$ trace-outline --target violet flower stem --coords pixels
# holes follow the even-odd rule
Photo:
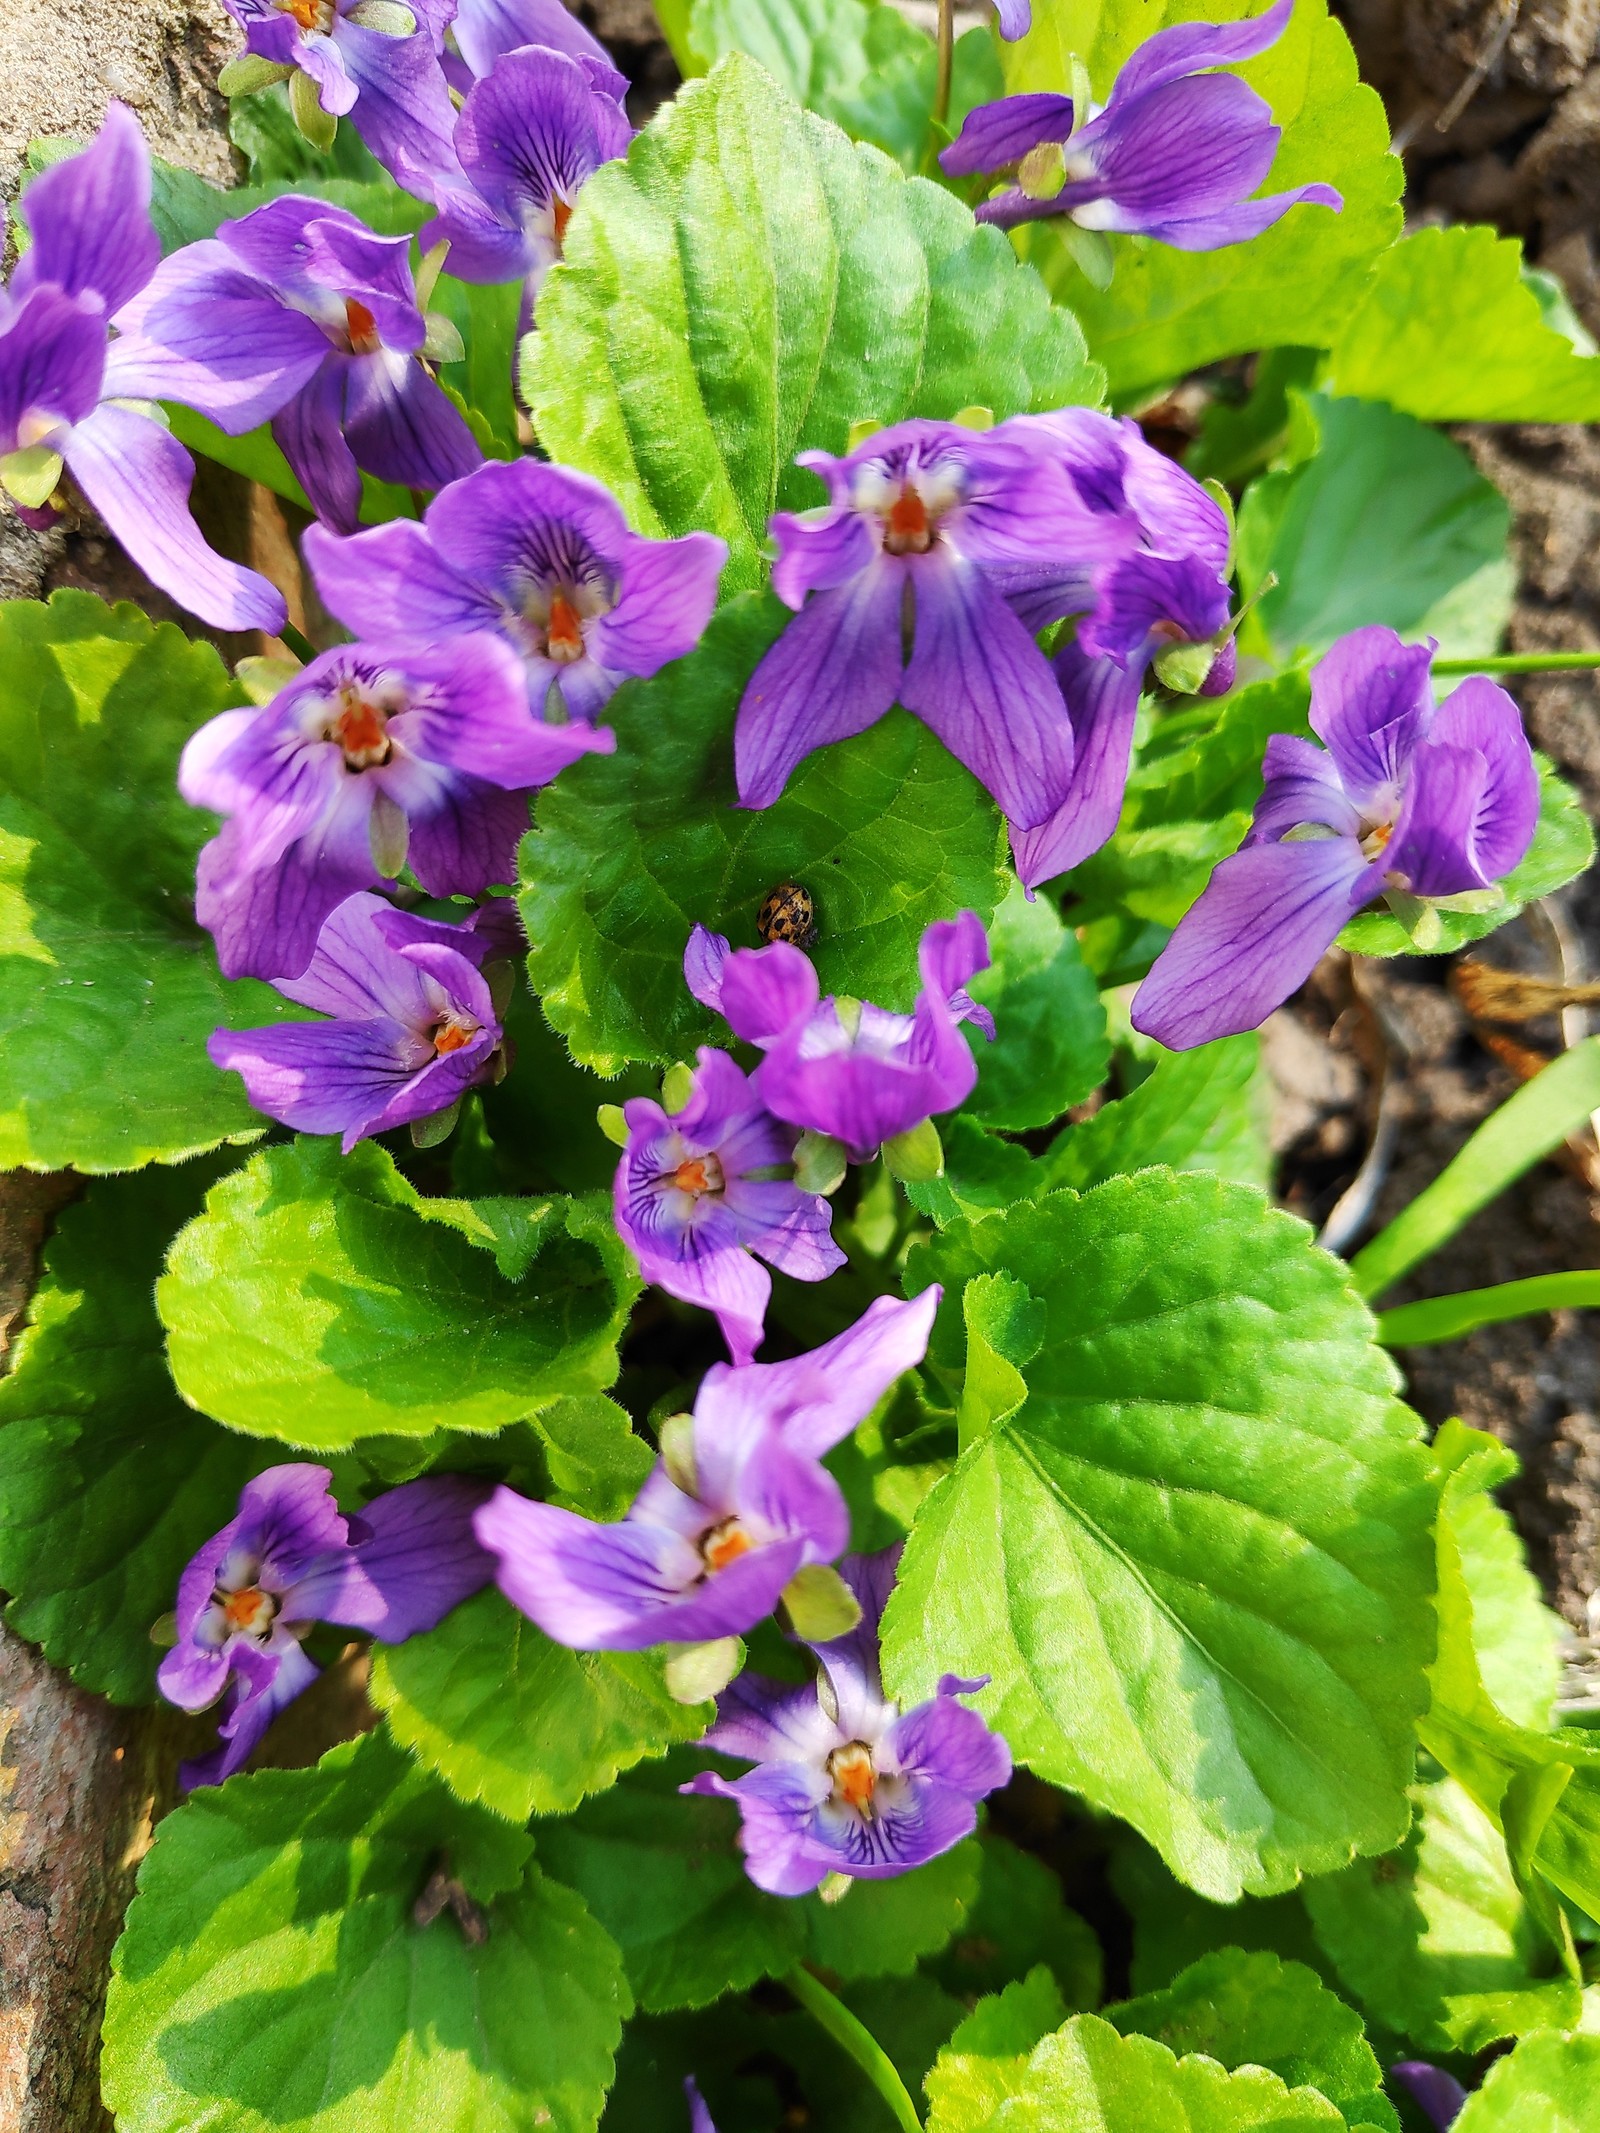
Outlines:
[[[878,2042],[851,2011],[809,1971],[798,1965],[782,1979],[785,1986],[835,2042],[848,2053],[877,2089],[904,2133],[924,2133],[916,2108],[894,2065]]]
[[[952,84],[954,28],[954,0],[939,0],[937,31],[937,67],[933,119],[943,128],[947,124]]]
[[[1600,667],[1600,651],[1574,652],[1555,652],[1551,651],[1472,658],[1434,659],[1431,671],[1438,676],[1594,670]]]
[[[280,640],[293,655],[305,665],[309,665],[318,655],[316,648],[302,632],[291,623],[285,622],[277,633]]]

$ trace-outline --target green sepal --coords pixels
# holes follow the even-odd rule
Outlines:
[[[881,1155],[885,1168],[895,1177],[906,1183],[926,1183],[941,1177],[944,1166],[943,1150],[938,1129],[931,1117],[906,1132],[893,1136],[882,1144]]]

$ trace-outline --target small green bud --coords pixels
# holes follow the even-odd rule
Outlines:
[[[413,1146],[419,1149],[427,1149],[438,1145],[446,1139],[456,1126],[461,1108],[459,1097],[450,1107],[430,1117],[411,1121],[410,1135]]]
[[[859,418],[850,424],[847,437],[847,453],[852,454],[872,436],[884,427],[883,423],[875,418]]]
[[[170,1610],[154,1619],[149,1630],[150,1641],[159,1648],[168,1648],[175,1645],[178,1640],[177,1620],[175,1611]]]
[[[224,65],[217,78],[217,90],[227,99],[257,93],[289,78],[294,70],[289,65],[252,53],[244,53]]]
[[[942,1145],[937,1128],[930,1117],[909,1131],[884,1142],[881,1152],[885,1168],[904,1183],[928,1182],[942,1176],[944,1168]]]
[[[1206,681],[1217,653],[1217,646],[1209,640],[1201,642],[1185,642],[1168,646],[1156,656],[1154,663],[1156,674],[1164,686],[1181,695],[1196,695]]]
[[[338,123],[337,115],[325,111],[320,103],[318,85],[304,70],[296,69],[289,79],[289,99],[292,116],[303,137],[314,147],[323,152],[330,151],[334,144]]]
[[[421,354],[429,361],[437,363],[452,363],[464,360],[466,351],[462,336],[454,321],[443,313],[428,312],[425,319],[426,332]]]
[[[667,1647],[669,1654],[665,1669],[665,1679],[669,1694],[679,1703],[689,1705],[700,1703],[719,1694],[739,1671],[744,1659],[744,1645],[740,1638],[732,1636],[702,1643]]]
[[[0,486],[20,504],[29,509],[39,509],[49,502],[63,475],[63,461],[60,454],[43,443],[13,451],[0,458]]]
[[[665,1419],[658,1429],[658,1442],[662,1460],[669,1478],[680,1491],[690,1497],[698,1497],[698,1477],[694,1441],[694,1417],[688,1413],[677,1413]]]
[[[1115,256],[1108,237],[1102,232],[1083,228],[1068,219],[1061,227],[1065,246],[1086,279],[1099,292],[1109,288],[1113,279]]]
[[[622,1107],[614,1104],[602,1104],[597,1109],[596,1118],[600,1129],[604,1136],[615,1145],[622,1147],[627,1146],[628,1128]]]
[[[1065,151],[1059,142],[1043,142],[1028,151],[1018,166],[1018,184],[1025,196],[1035,200],[1049,200],[1058,196],[1066,183]]]
[[[418,308],[426,314],[450,249],[450,241],[444,238],[422,255],[414,280],[415,298]]]
[[[1074,52],[1069,55],[1066,86],[1073,105],[1072,132],[1075,136],[1091,118],[1094,110],[1091,78],[1087,64],[1080,54]]]
[[[375,793],[369,815],[369,845],[374,865],[380,876],[395,878],[405,866],[409,845],[409,818],[387,792],[381,789]]]
[[[853,1878],[843,1873],[830,1873],[818,1886],[816,1892],[821,1903],[832,1906],[842,1900],[853,1886]]]
[[[815,1563],[798,1571],[785,1587],[781,1596],[795,1634],[807,1643],[826,1642],[848,1633],[860,1622],[862,1610],[859,1601],[834,1567]]]
[[[951,419],[954,424],[979,433],[987,432],[994,427],[996,419],[992,409],[981,405],[969,405],[959,410]]]
[[[694,1087],[693,1070],[682,1061],[670,1065],[663,1078],[661,1092],[662,1107],[671,1115],[684,1110],[692,1098]]]
[[[252,704],[260,706],[267,704],[302,671],[300,663],[291,657],[271,657],[251,656],[240,660],[235,667],[235,679],[244,690]]]
[[[417,33],[418,21],[412,9],[400,0],[357,0],[347,19],[372,32],[393,37],[408,37]]]
[[[793,1180],[803,1191],[827,1196],[836,1191],[846,1175],[847,1159],[843,1145],[832,1137],[805,1129],[801,1133],[794,1152]]]

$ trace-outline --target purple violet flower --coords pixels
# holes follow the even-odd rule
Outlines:
[[[1038,555],[1078,550],[1091,529],[1089,515],[1059,467],[1059,452],[1048,434],[1012,421],[980,433],[954,423],[912,419],[880,431],[844,458],[807,451],[796,462],[816,472],[829,491],[829,503],[811,512],[776,514],[769,527],[779,549],[772,582],[780,598],[798,613],[756,666],[736,719],[735,756],[740,805],[759,809],[775,802],[796,765],[815,748],[867,730],[897,701],[921,718],[1023,827],[1045,821],[1063,799],[1072,769],[1072,729],[1048,662],[998,589],[997,574],[1032,567]]]
[[[152,408],[132,404],[147,396],[126,368],[126,343],[108,339],[108,322],[134,300],[159,264],[159,242],[150,218],[151,163],[137,120],[114,101],[93,144],[37,176],[18,207],[33,240],[0,296],[0,484],[30,525],[53,523],[51,500],[65,467],[135,563],[181,606],[216,628],[278,630],[286,617],[283,597],[265,578],[219,556],[207,546],[189,510],[194,463]]]
[[[1170,676],[1173,654],[1181,654],[1200,672],[1199,693],[1222,694],[1232,685],[1237,662],[1229,622],[1230,525],[1220,505],[1192,476],[1145,441],[1136,423],[1075,409],[1023,420],[1049,437],[1094,524],[1094,535],[1074,553],[1004,575],[1006,595],[1026,626],[1036,631],[1072,615],[1078,618],[1074,638],[1055,656],[1055,672],[1074,729],[1074,769],[1066,798],[1050,819],[1028,830],[1012,825],[1012,847],[1018,874],[1028,889],[1077,865],[1105,842],[1116,826],[1126,785],[1141,684],[1150,659]]]
[[[685,2094],[690,2107],[691,2133],[717,2133],[694,2076],[686,2076],[684,2082]]]
[[[758,950],[731,951],[725,938],[696,925],[685,954],[685,981],[696,998],[723,1015],[736,1035],[766,1052],[752,1080],[761,1099],[780,1120],[839,1141],[852,1161],[867,1162],[884,1143],[961,1104],[976,1084],[977,1064],[957,1025],[970,1020],[993,1039],[993,1017],[965,993],[966,980],[990,963],[985,931],[974,913],[965,911],[954,921],[933,922],[924,932],[917,956],[924,987],[912,1015],[895,1014],[867,1002],[820,996],[819,980],[810,959],[796,946],[780,941]]]
[[[326,1467],[292,1462],[269,1469],[244,1485],[235,1517],[196,1553],[180,1578],[176,1611],[177,1642],[159,1666],[158,1683],[169,1702],[194,1713],[223,1701],[219,1751],[180,1768],[183,1790],[220,1782],[243,1765],[277,1714],[317,1678],[319,1670],[306,1655],[301,1640],[318,1621],[346,1625],[393,1644],[436,1625],[459,1602],[488,1583],[494,1565],[473,1537],[472,1516],[484,1497],[484,1487],[455,1476],[427,1477],[391,1490],[348,1519],[337,1510]]]
[[[403,486],[437,489],[477,469],[483,458],[470,429],[421,360],[427,332],[409,265],[409,237],[378,237],[347,210],[293,194],[282,196],[169,257],[120,320],[127,332],[120,360],[136,391],[194,407],[231,434],[241,434],[270,419],[276,441],[322,521],[346,533],[359,523],[362,470]]]
[[[1391,2067],[1391,2074],[1397,2076],[1440,2133],[1447,2133],[1466,2103],[1468,2093],[1455,2078],[1445,2071],[1427,2062],[1398,2062]]]
[[[633,131],[615,96],[605,85],[615,72],[607,66],[602,75],[587,57],[531,46],[505,54],[468,92],[456,126],[455,148],[467,186],[441,187],[436,197],[441,213],[419,235],[423,250],[448,240],[450,272],[469,283],[523,282],[522,331],[531,323],[533,304],[548,267],[561,256],[568,221],[581,188],[597,167],[625,152]]]
[[[362,1138],[446,1112],[472,1087],[498,1078],[503,1069],[502,1031],[494,998],[481,967],[505,952],[494,931],[499,913],[488,905],[485,925],[448,926],[397,910],[375,895],[357,894],[341,904],[323,925],[312,961],[301,978],[277,981],[278,992],[333,1019],[213,1032],[206,1049],[216,1067],[239,1072],[255,1109],[301,1132],[341,1135],[345,1154]]]
[[[1253,200],[1248,196],[1268,177],[1281,135],[1267,102],[1234,76],[1205,71],[1246,61],[1269,49],[1289,23],[1294,0],[1280,0],[1263,15],[1228,24],[1188,23],[1158,32],[1132,53],[1114,82],[1105,108],[1078,113],[1071,97],[1038,92],[1003,98],[970,111],[955,142],[940,154],[941,167],[951,176],[1015,169],[1018,183],[974,210],[979,220],[1006,226],[1063,214],[1087,230],[1141,234],[1189,251],[1211,250],[1254,238],[1302,201],[1342,210],[1342,196],[1327,184],[1311,183]]]
[[[500,638],[481,631],[433,651],[368,644],[342,645],[320,655],[261,709],[224,711],[190,738],[180,762],[179,787],[186,800],[229,818],[200,856],[196,914],[214,936],[223,974],[289,979],[306,969],[327,915],[354,891],[391,883],[407,863],[429,895],[476,895],[513,879],[516,843],[528,826],[528,794],[582,754],[614,746],[609,730],[544,724],[530,713],[520,663]]]
[[[604,47],[560,0],[460,0],[449,30],[457,52],[446,51],[444,66],[450,85],[465,97],[475,79],[488,75],[501,56],[527,46],[544,47],[587,62],[594,86],[620,104],[627,93],[628,81],[615,67]]]
[[[879,1297],[857,1323],[815,1351],[776,1365],[713,1366],[701,1383],[689,1429],[658,1463],[623,1520],[606,1525],[500,1487],[476,1516],[476,1536],[498,1560],[497,1582],[510,1600],[552,1638],[579,1650],[638,1650],[665,1643],[700,1643],[740,1634],[773,1612],[789,1580],[805,1565],[832,1562],[849,1543],[849,1513],[838,1485],[819,1462],[865,1418],[900,1376],[922,1359],[941,1292],[936,1285],[909,1302]]]
[[[1141,985],[1131,1008],[1134,1027],[1177,1050],[1256,1027],[1300,985],[1355,911],[1385,894],[1408,908],[1465,897],[1473,908],[1489,908],[1496,883],[1521,861],[1531,843],[1539,812],[1539,781],[1517,707],[1506,692],[1482,676],[1468,678],[1435,708],[1429,681],[1433,643],[1406,647],[1390,629],[1374,626],[1348,633],[1312,669],[1310,723],[1324,746],[1282,733],[1269,739],[1263,767],[1266,783],[1243,849],[1220,864]]]
[[[421,521],[395,520],[341,541],[317,526],[308,529],[304,545],[321,597],[332,613],[356,634],[436,646],[472,631],[497,630],[525,662],[531,702],[538,716],[592,720],[625,677],[648,677],[695,646],[709,619],[727,549],[718,537],[698,531],[667,541],[631,533],[620,507],[601,483],[565,468],[525,460],[488,463],[436,496]]]
[[[456,10],[452,0],[308,0],[223,0],[223,5],[245,33],[247,53],[305,76],[323,112],[336,119],[347,115],[366,146],[403,186],[426,197],[438,172],[452,164],[453,111],[440,59],[445,29]]]
[[[1006,1743],[955,1697],[976,1692],[987,1682],[944,1675],[934,1699],[904,1714],[884,1696],[879,1670],[879,1622],[894,1581],[900,1550],[897,1546],[872,1555],[846,1557],[838,1569],[861,1603],[862,1620],[850,1635],[813,1647],[820,1664],[815,1682],[798,1688],[746,1672],[718,1698],[718,1718],[702,1745],[758,1765],[738,1780],[702,1772],[682,1790],[734,1799],[742,1816],[740,1843],[751,1880],[774,1895],[808,1894],[834,1872],[861,1879],[887,1879],[926,1863],[969,1835],[976,1825],[976,1802],[1008,1781],[1013,1763]]]
[[[791,1179],[797,1130],[772,1116],[755,1086],[724,1051],[701,1048],[688,1102],[672,1115],[648,1098],[633,1098],[622,1108],[629,1135],[614,1180],[614,1221],[646,1279],[677,1298],[713,1310],[736,1365],[748,1364],[763,1336],[771,1279],[752,1253],[795,1279],[819,1282],[846,1260],[831,1238],[831,1207],[825,1197],[802,1191]]]

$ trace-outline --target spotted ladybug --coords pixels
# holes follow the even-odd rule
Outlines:
[[[794,883],[781,883],[768,892],[761,905],[757,918],[757,931],[764,945],[784,940],[802,948],[810,946],[817,939],[813,898],[806,889]]]

